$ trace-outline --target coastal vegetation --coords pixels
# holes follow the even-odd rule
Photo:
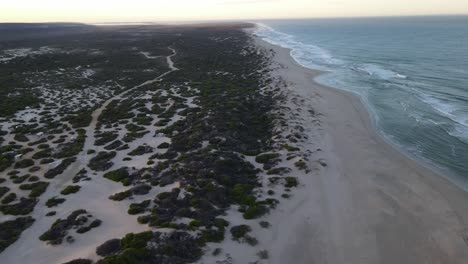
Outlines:
[[[30,80],[44,83],[44,87],[29,89],[40,93],[38,105],[30,104],[12,114],[7,121],[10,129],[1,135],[0,170],[7,187],[0,186],[1,212],[11,215],[30,215],[38,203],[42,217],[48,216],[50,227],[38,239],[56,247],[64,242],[72,243],[82,235],[114,219],[94,218],[91,208],[120,204],[126,207],[121,218],[132,217],[147,227],[150,231],[110,239],[95,250],[101,258],[97,263],[191,263],[200,259],[206,246],[218,243],[216,255],[222,254],[221,243],[228,238],[255,248],[260,242],[255,238],[251,223],[256,220],[262,228],[269,228],[271,224],[261,220],[285,198],[291,197],[291,189],[300,184],[293,172],[308,169],[299,149],[288,137],[280,138],[275,131],[282,118],[277,103],[282,99],[269,73],[270,59],[251,44],[250,36],[242,30],[245,25],[228,25],[217,28],[203,27],[176,27],[163,34],[157,27],[107,32],[97,35],[85,35],[81,40],[56,44],[62,51],[32,58],[31,65],[51,75],[31,73],[21,62],[15,60],[11,65],[14,69],[23,70]],[[150,50],[154,54],[171,55],[172,66],[167,60],[141,60],[141,50]],[[102,198],[87,204],[90,188],[106,186],[101,193],[92,194]],[[62,210],[73,211],[65,219],[57,218]],[[85,259],[76,259],[68,263],[94,263]],[[269,253],[257,250],[260,259],[266,259]],[[241,218],[233,220],[227,216],[232,213],[239,214]],[[53,58],[57,66],[42,65]],[[42,194],[56,184],[47,193],[47,200],[40,200]],[[86,47],[88,54],[80,52]],[[9,188],[15,183],[19,188]]]

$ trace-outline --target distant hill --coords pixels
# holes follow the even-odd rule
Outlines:
[[[15,40],[36,38],[50,36],[56,36],[81,33],[85,33],[96,30],[95,26],[85,24],[77,23],[0,23],[0,41],[8,41]]]

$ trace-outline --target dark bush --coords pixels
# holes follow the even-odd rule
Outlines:
[[[17,204],[0,205],[0,211],[4,213],[4,214],[13,215],[26,215],[32,212],[34,208],[38,201],[37,199],[29,198],[20,198],[20,200]],[[6,198],[9,196],[5,197]]]
[[[74,157],[72,158],[67,158],[63,160],[62,161],[59,165],[54,168],[51,169],[44,174],[44,177],[50,179],[54,178],[58,175],[64,172],[72,163],[76,161],[76,158]]]
[[[34,165],[34,161],[31,159],[24,159],[19,161],[15,164],[15,168],[18,169],[30,167]]]
[[[10,245],[16,241],[20,236],[23,231],[31,226],[35,221],[32,217],[28,216],[29,217],[20,217],[13,220],[7,221],[0,223],[0,253],[6,249]]]
[[[96,156],[91,159],[88,165],[90,168],[96,171],[104,171],[110,168],[114,164],[110,161],[116,156],[117,153],[115,151],[109,152],[100,151]]]
[[[63,263],[64,264],[93,264],[93,261],[88,259],[76,259],[74,260],[73,260]]]
[[[115,254],[121,250],[122,246],[121,240],[119,239],[112,239],[105,242],[101,245],[96,248],[96,254],[103,257]]]
[[[104,178],[117,182],[121,182],[124,180],[129,178],[128,168],[126,167],[122,167],[122,168],[112,171],[108,172],[103,175]]]
[[[266,154],[261,154],[257,156],[256,157],[256,162],[264,164],[265,163],[269,163],[273,161],[279,157],[280,157],[280,154],[276,153],[264,153]]]
[[[50,208],[53,207],[54,207],[64,202],[65,202],[66,199],[62,198],[52,197],[53,198],[48,199],[46,203],[46,206]]]
[[[70,185],[66,186],[60,193],[63,195],[66,195],[73,194],[77,192],[81,189],[81,186],[77,185]]]
[[[286,177],[284,178],[286,182],[285,187],[290,188],[295,187],[299,184],[297,178],[295,177]]]
[[[238,240],[245,237],[251,230],[250,226],[246,225],[239,225],[231,228],[230,231],[234,240]]]
[[[169,148],[170,144],[166,142],[164,142],[160,144],[156,147],[159,149],[165,149]]]

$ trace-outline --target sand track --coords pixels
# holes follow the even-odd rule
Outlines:
[[[89,161],[92,156],[85,153],[90,149],[94,149],[95,133],[99,117],[104,109],[114,100],[122,99],[129,93],[144,86],[158,82],[164,77],[179,69],[173,65],[172,57],[178,55],[175,49],[168,47],[173,53],[166,57],[169,70],[153,79],[144,82],[110,98],[92,113],[92,120],[89,126],[85,128],[86,132],[86,139],[83,150],[77,156],[77,160],[52,181],[47,191],[43,194],[31,216],[37,220],[32,226],[23,232],[19,239],[0,254],[0,263],[5,264],[30,263],[43,264],[62,263],[77,258],[85,258],[98,259],[94,249],[107,240],[121,237],[128,233],[146,231],[148,227],[137,222],[136,217],[127,214],[128,207],[126,203],[114,202],[108,199],[109,195],[123,190],[122,186],[99,176],[93,177],[92,181],[81,183],[82,188],[79,192],[66,198],[66,202],[55,208],[47,208],[44,203],[50,198],[58,195],[65,185],[71,184],[71,180],[82,168],[86,168]],[[56,219],[65,218],[73,211],[81,208],[85,209],[103,221],[103,225],[80,237],[73,244],[64,243],[58,246],[51,246],[39,240],[38,237],[47,230]],[[57,210],[57,215],[53,217],[45,217],[46,212]]]

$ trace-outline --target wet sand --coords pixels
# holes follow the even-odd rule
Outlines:
[[[299,175],[302,186],[291,200],[287,201],[268,217],[273,229],[262,238],[270,253],[270,263],[357,263],[361,264],[392,263],[407,264],[428,263],[468,263],[468,234],[466,228],[468,217],[468,194],[445,178],[404,155],[383,140],[373,127],[368,113],[359,99],[353,94],[324,86],[313,80],[321,73],[299,65],[290,55],[290,50],[271,44],[256,38],[256,44],[265,49],[275,51],[274,59],[275,73],[285,79],[288,84],[286,93],[299,99],[297,104],[289,106],[298,110],[310,142],[303,146],[316,154],[315,161],[310,161],[311,168],[318,158],[327,164],[311,174]],[[316,113],[312,117],[311,108]]]

